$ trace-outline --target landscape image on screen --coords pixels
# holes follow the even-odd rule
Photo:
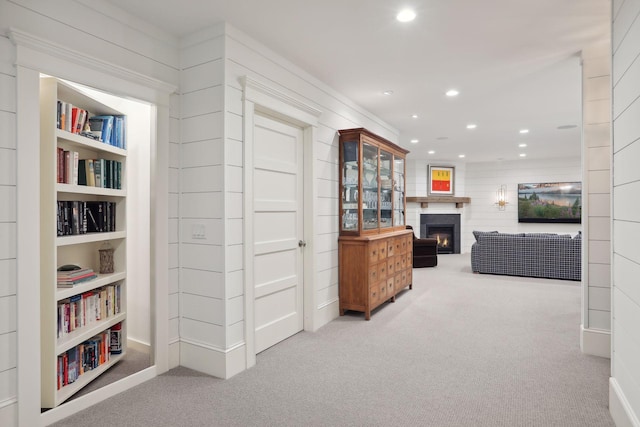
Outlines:
[[[581,182],[560,182],[558,183],[530,183],[518,184],[518,218],[519,222],[554,223],[581,223],[581,205],[582,201],[581,186]]]

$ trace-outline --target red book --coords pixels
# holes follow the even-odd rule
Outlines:
[[[77,133],[77,129],[80,109],[76,107],[72,107],[72,116],[71,127],[70,131],[73,133]]]

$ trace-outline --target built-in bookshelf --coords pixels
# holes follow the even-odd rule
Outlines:
[[[41,131],[40,174],[41,286],[40,290],[41,346],[41,408],[52,408],[58,406],[123,358],[126,352],[127,295],[126,252],[127,229],[126,218],[126,118],[122,113],[99,102],[67,82],[50,77],[42,77],[40,87],[40,127]],[[58,286],[58,267],[75,265],[96,273],[85,280]],[[100,251],[112,257],[113,272],[100,274]]]

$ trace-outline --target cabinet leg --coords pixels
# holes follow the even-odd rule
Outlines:
[[[390,300],[391,303],[395,303],[396,299],[395,295],[391,297]]]
[[[410,284],[409,287],[409,289],[412,289],[412,284]]]
[[[370,310],[366,310],[368,311],[365,311],[365,320],[369,321],[370,319]]]
[[[340,316],[344,316],[346,310],[341,308],[340,307],[339,314]]]

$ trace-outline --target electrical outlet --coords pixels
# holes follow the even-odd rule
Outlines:
[[[192,224],[192,239],[206,239],[206,229],[204,224]]]

